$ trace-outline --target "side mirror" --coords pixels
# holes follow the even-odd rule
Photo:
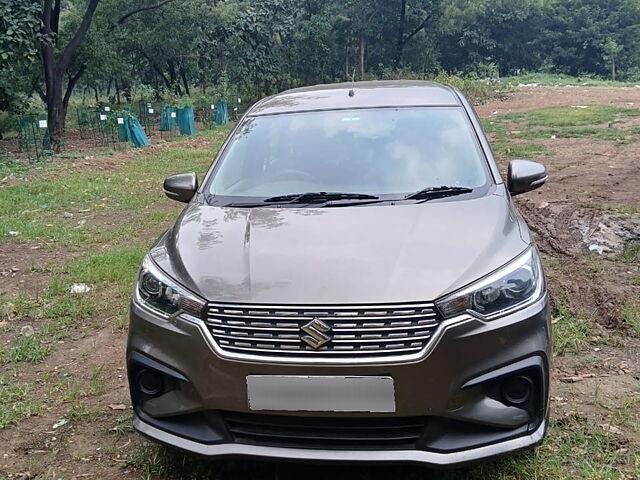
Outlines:
[[[523,193],[539,188],[545,183],[548,177],[546,169],[543,164],[527,160],[514,160],[509,163],[507,184],[509,192],[513,195],[517,195]]]
[[[166,178],[163,185],[163,189],[168,198],[181,202],[188,203],[194,196],[198,188],[198,182],[196,174],[192,172],[188,173],[175,174]]]

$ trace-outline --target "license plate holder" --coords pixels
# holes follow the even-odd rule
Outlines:
[[[346,412],[391,413],[395,412],[395,390],[393,377],[387,376],[297,376],[275,375],[248,375],[246,379],[248,400],[250,410],[327,412]]]

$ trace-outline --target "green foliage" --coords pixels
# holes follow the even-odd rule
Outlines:
[[[491,97],[492,93],[491,87],[489,82],[479,79],[476,74],[460,75],[448,74],[442,71],[432,74],[418,73],[403,69],[394,70],[392,69],[383,69],[378,77],[383,80],[393,80],[397,79],[414,80],[428,80],[451,86],[459,90],[472,102],[478,103]]]
[[[0,140],[8,133],[13,131],[16,127],[16,119],[15,115],[14,115],[9,112],[0,110]]]
[[[18,108],[28,97],[24,92],[27,86],[21,77],[37,60],[38,50],[49,38],[41,32],[40,23],[41,10],[40,3],[29,0],[0,0],[0,110],[5,110],[9,108]]]
[[[614,0],[604,3],[599,0],[563,0],[547,3],[536,21],[539,25],[536,35],[531,41],[532,51],[538,51],[541,56],[539,66],[547,68],[551,71],[573,74],[589,72],[605,76],[609,74],[610,61],[615,55],[622,70],[639,65],[640,59],[640,46],[638,42],[640,19],[640,4],[634,0]]]
[[[606,61],[611,61],[616,59],[623,49],[623,46],[618,44],[615,40],[611,38],[607,38],[607,40],[601,45],[603,59]]]
[[[640,81],[640,5],[637,0],[451,0],[247,0],[158,2],[151,7],[128,15],[135,7],[127,0],[101,0],[88,33],[68,68],[56,74],[65,75],[64,86],[75,73],[82,73],[76,91],[83,94],[71,103],[107,104],[148,102],[201,109],[222,98],[234,107],[239,97],[244,105],[287,88],[355,79],[404,78],[433,79],[456,86],[477,103],[501,86],[494,83],[502,75],[515,75],[507,80],[514,83],[575,84],[600,85],[613,74],[629,82]],[[14,109],[43,90],[44,75],[30,62],[46,39],[40,32],[41,4],[22,0],[0,0],[0,14],[6,30],[0,33],[0,56],[6,56],[11,67],[0,73],[0,91],[4,91],[4,103]],[[59,57],[79,25],[87,6],[87,2],[61,2],[60,24],[53,52]],[[543,76],[518,75],[529,70],[545,72]],[[581,75],[577,79],[557,75]]]
[[[457,75],[452,75],[441,72],[433,77],[433,81],[447,85],[453,86],[463,92],[466,97],[472,102],[476,102],[477,103],[488,98],[493,94],[490,85],[486,82],[482,81],[475,75],[467,75],[463,76]]]
[[[23,62],[30,63],[36,61],[39,47],[47,38],[40,31],[40,3],[29,0],[0,0],[0,58],[4,69],[16,62]]]

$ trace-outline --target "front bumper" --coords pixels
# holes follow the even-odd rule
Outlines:
[[[236,455],[304,461],[377,462],[414,462],[442,466],[460,465],[528,448],[542,441],[546,428],[550,339],[546,296],[538,302],[509,316],[487,322],[468,316],[462,316],[437,335],[423,356],[412,361],[378,364],[299,365],[288,363],[249,362],[227,359],[217,354],[204,325],[190,318],[163,319],[132,303],[128,350],[130,383],[135,414],[134,427],[142,434],[161,442],[204,456],[225,456]],[[249,418],[262,418],[249,409],[245,379],[247,375],[307,375],[311,376],[362,375],[387,375],[394,378],[396,410],[393,414],[313,412],[315,418],[371,421],[413,418],[424,420],[426,428],[414,445],[388,443],[381,448],[364,443],[316,442],[301,448],[295,442],[281,443],[254,437],[249,441],[235,436],[225,423],[225,413],[243,415]],[[495,392],[501,378],[527,371],[535,380],[535,398],[531,404],[529,421],[508,427],[504,419],[493,420],[478,398],[486,395],[495,407]],[[135,371],[145,365],[163,372],[174,386],[171,391],[150,402],[135,391]],[[306,421],[309,416],[301,412],[259,412],[273,415]],[[509,411],[502,409],[498,416],[509,417]]]
[[[376,463],[415,463],[441,467],[461,466],[530,448],[540,443],[545,435],[547,424],[545,419],[536,430],[530,434],[499,443],[462,451],[445,453],[414,450],[371,450],[367,451],[357,450],[346,451],[340,450],[310,449],[274,447],[230,443],[213,445],[204,444],[180,437],[147,424],[136,415],[133,424],[136,430],[147,437],[159,442],[199,455],[210,457],[243,456],[264,459],[275,459],[293,461],[336,462],[355,463],[359,462]]]

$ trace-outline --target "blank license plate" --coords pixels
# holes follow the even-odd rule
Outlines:
[[[395,412],[394,378],[387,376],[286,376],[264,375],[250,375],[246,376],[249,406],[251,410],[340,412]]]

